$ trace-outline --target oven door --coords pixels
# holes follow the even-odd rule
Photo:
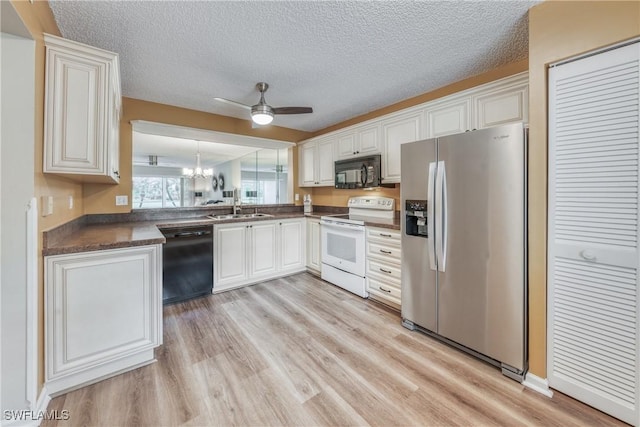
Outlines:
[[[336,268],[353,274],[361,277],[365,277],[365,230],[363,226],[359,225],[344,223],[338,221],[322,219],[321,222],[321,232],[322,262]]]

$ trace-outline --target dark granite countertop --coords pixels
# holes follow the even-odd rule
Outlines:
[[[304,214],[301,209],[285,211],[276,208],[269,216],[262,217],[216,220],[207,218],[203,215],[187,218],[150,218],[142,221],[143,217],[138,211],[128,216],[124,214],[106,215],[86,215],[54,229],[44,233],[43,248],[43,256],[130,247],[157,244],[162,244],[167,241],[160,230],[166,228],[205,226],[211,225],[255,221],[264,221],[304,217],[319,218],[323,216],[341,214],[340,209],[329,208],[327,209],[316,209],[312,214]],[[399,230],[401,225],[397,216],[393,222],[381,223],[367,221],[364,225]],[[127,222],[126,219],[135,219]]]

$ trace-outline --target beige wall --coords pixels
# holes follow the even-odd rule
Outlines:
[[[123,102],[123,110],[120,129],[120,173],[121,177],[119,185],[91,184],[84,184],[84,214],[101,213],[130,212],[132,206],[115,206],[115,195],[128,195],[131,199],[132,189],[132,126],[130,122],[134,120],[142,120],[194,128],[295,142],[308,138],[310,133],[274,126],[252,129],[250,120],[244,120],[162,104],[124,97]],[[297,174],[294,167],[294,186],[297,186]],[[295,154],[297,159],[297,149]]]
[[[602,1],[597,2],[549,1],[529,9],[529,61],[530,95],[529,111],[530,123],[529,156],[529,349],[530,372],[540,377],[546,378],[546,246],[547,168],[547,72],[548,64],[640,35],[640,2],[634,1],[624,2]]]
[[[355,196],[373,196],[390,197],[395,199],[396,206],[396,210],[400,210],[400,184],[396,184],[392,187],[388,188],[383,187],[372,190],[347,190],[345,189],[337,190],[332,187],[300,188],[300,198],[302,199],[305,194],[311,194],[313,206],[339,206],[346,207],[348,199]]]

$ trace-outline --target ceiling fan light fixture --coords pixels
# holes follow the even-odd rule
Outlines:
[[[254,105],[251,109],[251,117],[254,123],[261,125],[266,125],[272,122],[274,115],[272,109],[269,105],[261,104],[257,104],[259,105]]]

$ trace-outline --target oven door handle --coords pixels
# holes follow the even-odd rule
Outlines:
[[[342,223],[337,222],[329,220],[321,220],[320,223],[325,226],[332,228],[340,229],[344,229],[352,231],[356,231],[364,233],[364,228],[362,225]]]

